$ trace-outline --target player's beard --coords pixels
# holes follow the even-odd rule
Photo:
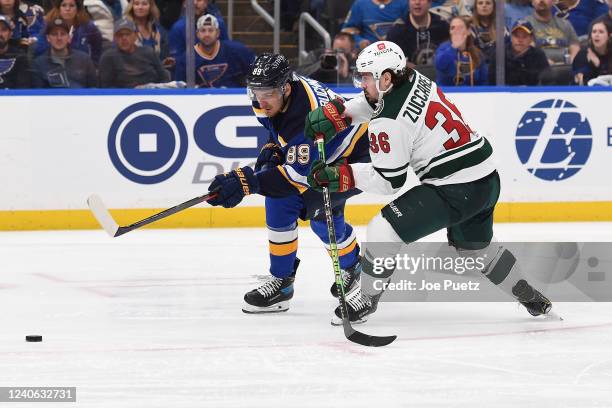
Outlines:
[[[375,98],[372,96],[370,94],[367,90],[364,89],[364,95],[369,103],[375,103],[379,100],[376,98]]]
[[[0,49],[2,49],[6,48],[8,44],[8,40],[4,41],[6,40],[0,39]]]

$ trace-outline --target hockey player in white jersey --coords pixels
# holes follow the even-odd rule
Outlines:
[[[305,135],[312,138],[324,136],[326,143],[333,139],[337,129],[369,121],[369,138],[371,163],[335,164],[313,163],[308,182],[316,190],[326,186],[333,192],[345,191],[356,188],[367,192],[392,195],[405,184],[410,166],[421,182],[388,204],[369,222],[366,241],[397,243],[389,246],[390,253],[398,249],[400,244],[413,242],[442,228],[446,228],[449,243],[459,251],[471,251],[470,255],[481,256],[485,254],[491,261],[482,272],[490,281],[515,297],[534,316],[549,313],[551,302],[527,283],[514,256],[501,245],[493,244],[493,212],[500,193],[500,181],[492,155],[493,151],[487,139],[471,129],[463,119],[460,111],[431,80],[414,70],[406,68],[406,61],[401,48],[392,42],[382,41],[370,45],[361,52],[356,62],[356,86],[362,88],[364,94],[343,104],[338,101],[312,111],[306,119]],[[347,294],[350,320],[359,322],[375,310],[381,293],[369,297],[357,287]],[[376,277],[381,276],[372,273],[372,260],[366,248],[364,259],[363,272]]]

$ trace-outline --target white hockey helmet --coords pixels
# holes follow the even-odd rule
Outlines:
[[[388,41],[378,41],[364,48],[359,54],[356,61],[356,65],[355,86],[361,87],[361,74],[366,73],[371,73],[377,82],[377,90],[378,88],[378,81],[385,70],[390,70],[395,73],[399,73],[406,68],[406,58],[401,48],[395,43]]]

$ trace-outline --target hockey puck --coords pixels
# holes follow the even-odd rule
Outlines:
[[[40,335],[26,335],[25,340],[28,342],[42,342],[42,336]]]

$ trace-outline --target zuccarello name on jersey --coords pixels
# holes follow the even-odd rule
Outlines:
[[[426,77],[420,74],[414,74],[418,76],[418,81],[411,97],[410,96],[408,102],[402,116],[408,116],[413,123],[416,123],[424,108],[427,104],[431,91],[432,85],[432,81]]]

